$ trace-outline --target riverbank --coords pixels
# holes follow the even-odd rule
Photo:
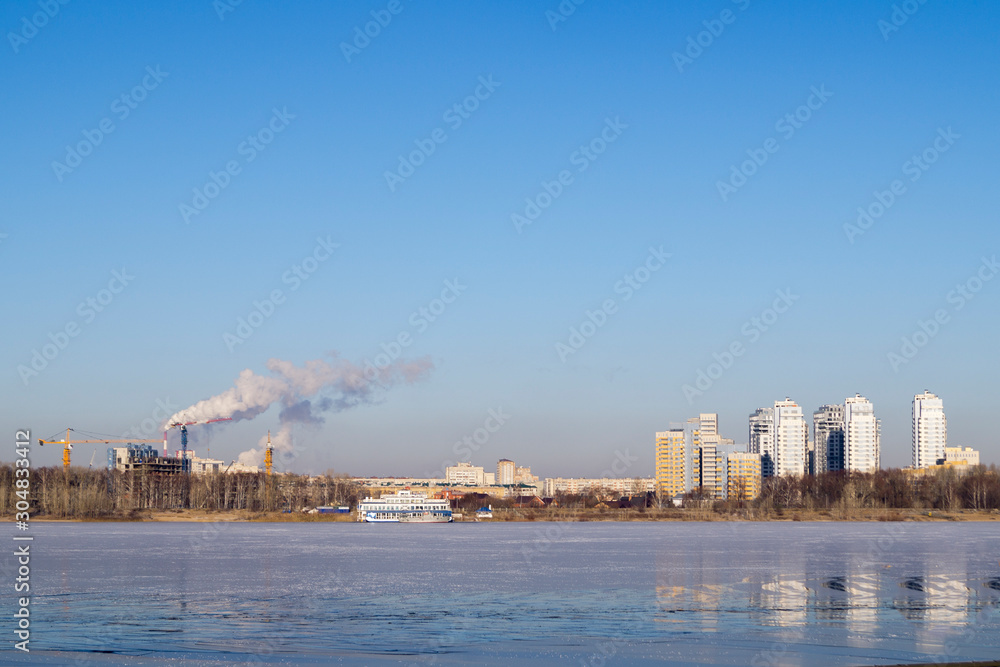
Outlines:
[[[519,509],[494,510],[494,517],[482,522],[524,522],[551,521],[574,522],[601,521],[635,522],[648,521],[712,522],[727,521],[804,522],[837,522],[841,521],[870,522],[943,522],[966,521],[989,522],[1000,521],[1000,510],[965,510],[943,511],[875,509],[841,510],[742,510],[722,511],[695,508],[647,509]],[[152,522],[350,522],[356,521],[356,511],[345,514],[229,511],[214,511],[194,509],[137,510],[128,514],[80,518],[76,517],[33,516],[31,521],[63,521],[106,522],[121,521]],[[474,513],[462,513],[455,521],[472,522],[477,520]]]

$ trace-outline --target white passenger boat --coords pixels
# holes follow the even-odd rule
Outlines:
[[[404,523],[445,523],[454,521],[450,510],[444,511],[419,511],[402,513],[399,518],[399,522]]]
[[[415,494],[408,490],[403,490],[393,495],[385,495],[379,498],[366,498],[358,504],[357,521],[370,522],[449,522],[453,520],[450,502],[445,499],[432,499],[423,494]]]

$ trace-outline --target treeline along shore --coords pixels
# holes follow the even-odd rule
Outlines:
[[[765,479],[758,498],[715,500],[698,489],[684,496],[680,505],[651,493],[626,498],[599,488],[584,494],[558,494],[552,498],[525,497],[497,498],[471,493],[452,500],[453,509],[465,519],[473,519],[479,507],[491,505],[494,521],[671,520],[1000,520],[1000,473],[995,466],[974,466],[962,473],[948,468],[921,475],[895,468],[869,473],[839,472]],[[32,518],[59,520],[143,520],[148,519],[203,520],[214,517],[235,520],[353,520],[354,514],[307,514],[307,510],[321,506],[346,506],[354,510],[360,498],[375,494],[346,476],[245,473],[191,476],[72,468],[50,467],[30,470],[28,497]],[[3,463],[0,467],[0,515],[13,518],[18,489],[13,465]]]

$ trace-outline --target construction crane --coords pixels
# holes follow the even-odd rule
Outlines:
[[[181,439],[181,447],[182,445],[181,456],[182,460],[187,460],[187,451],[188,437],[187,426],[201,424],[206,424],[232,420],[232,418],[218,418],[209,420],[185,422],[175,422],[168,425],[163,437],[164,455],[166,455],[167,447],[167,434],[170,429],[176,427],[180,427]]]
[[[126,443],[130,444],[141,443],[153,443],[158,441],[154,440],[132,439],[119,439],[113,438],[103,439],[86,439],[70,440],[70,432],[78,432],[71,428],[67,428],[66,433],[66,437],[64,441],[38,439],[38,443],[41,447],[45,444],[50,444],[63,445],[63,461],[64,469],[68,470],[70,466],[70,453],[74,444],[90,444],[101,443],[105,444],[116,443]]]
[[[272,473],[273,457],[273,448],[271,442],[270,435],[270,431],[268,430],[267,442],[267,446],[265,452],[265,462],[266,474],[270,477]]]

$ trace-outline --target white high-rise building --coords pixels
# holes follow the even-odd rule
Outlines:
[[[749,418],[749,436],[748,451],[761,456],[761,471],[762,477],[770,477],[775,475],[774,426],[774,408],[758,408]]]
[[[700,427],[700,433],[703,438],[706,435],[718,435],[718,417],[717,413],[700,413],[699,417]]]
[[[917,468],[923,468],[937,464],[938,460],[945,458],[945,449],[947,445],[947,422],[943,407],[943,400],[926,390],[923,394],[915,395],[912,406],[912,467]]]
[[[801,407],[787,397],[784,401],[776,401],[773,410],[773,427],[775,472],[775,476],[792,475],[804,475],[806,471],[806,444],[808,428]]]
[[[699,484],[710,497],[717,498],[722,498],[722,491],[720,487],[721,475],[718,457],[718,448],[722,440],[718,433],[718,413],[701,413],[698,418],[700,447],[699,448]]]
[[[845,465],[845,470],[869,473],[878,470],[880,466],[880,426],[875,417],[873,404],[867,399],[856,393],[856,396],[847,398],[843,408],[843,434]]]
[[[831,472],[843,470],[845,465],[844,452],[844,405],[823,405],[813,415],[815,454],[815,473]]]
[[[516,483],[515,479],[516,473],[516,467],[513,461],[508,459],[499,459],[497,466],[497,470],[495,476],[495,482],[499,485],[512,485]]]

